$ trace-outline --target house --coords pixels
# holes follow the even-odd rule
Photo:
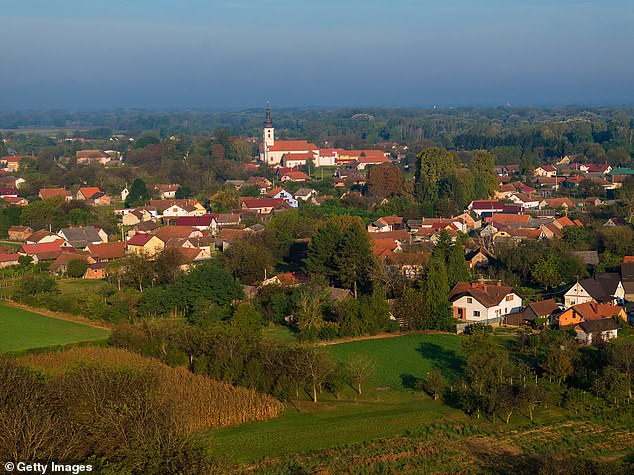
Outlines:
[[[308,283],[308,277],[305,273],[301,272],[288,272],[286,273],[278,274],[272,277],[266,279],[262,281],[261,286],[271,285],[277,285],[285,287],[295,287],[304,284]]]
[[[99,200],[100,204],[105,205],[110,205],[110,198],[105,195],[98,187],[80,187],[76,195],[76,200],[93,200],[97,205],[96,201]]]
[[[27,226],[11,226],[8,230],[8,236],[9,240],[20,241],[26,241],[27,238],[33,234],[33,229]]]
[[[183,264],[181,266],[182,269],[185,270],[190,267],[191,264],[194,263],[210,259],[211,255],[209,251],[205,249],[201,248],[195,248],[177,247],[177,252],[181,255]]]
[[[494,259],[492,255],[483,247],[478,247],[480,248],[470,251],[465,254],[465,260],[469,268],[469,269],[484,268],[489,267],[493,263]]]
[[[495,194],[495,198],[500,200],[507,199],[514,193],[517,191],[515,187],[511,184],[500,184]]]
[[[574,203],[568,198],[553,198],[549,199],[542,200],[539,204],[539,209],[543,209],[547,208],[554,209],[561,209],[566,210],[574,208]]]
[[[533,176],[538,177],[552,177],[556,176],[557,172],[557,170],[555,166],[551,165],[544,165],[542,166],[538,166],[533,172]]]
[[[80,200],[87,200],[91,199],[96,195],[102,192],[99,187],[80,187],[76,195],[75,199]]]
[[[284,189],[280,187],[273,189],[266,194],[266,198],[278,198],[282,199],[287,203],[293,208],[298,208],[298,200],[291,193]]]
[[[9,172],[17,172],[20,168],[20,163],[23,159],[28,158],[32,158],[34,157],[13,155],[14,156],[5,156],[0,158],[0,164],[3,165],[5,170]]]
[[[142,233],[153,234],[160,228],[160,225],[155,222],[150,220],[151,221],[143,221],[133,226],[127,232],[127,236],[131,237],[138,233]]]
[[[179,184],[156,184],[153,189],[157,194],[161,200],[172,199],[176,198],[176,193],[180,186]]]
[[[150,200],[149,204],[149,208],[156,210],[157,216],[161,214],[168,217],[191,216],[199,216],[206,213],[206,209],[196,199],[175,199],[173,200]]]
[[[4,197],[0,197],[0,205],[4,206],[4,207],[12,205],[15,206],[26,206],[30,203],[26,199],[22,197],[12,196],[2,196]]]
[[[564,295],[564,306],[568,308],[583,303],[587,303],[592,301],[616,304],[623,301],[625,295],[625,291],[619,273],[613,273],[604,272],[597,273],[592,277],[576,282]]]
[[[64,275],[68,270],[68,266],[71,261],[78,260],[86,261],[89,264],[94,264],[95,261],[89,254],[80,252],[72,252],[64,251],[51,263],[48,269],[51,273],[55,274]]]
[[[507,205],[503,202],[496,200],[474,200],[468,205],[468,210],[476,214],[478,217],[489,216],[496,213],[520,213],[522,209],[520,205],[513,206]]]
[[[605,227],[623,227],[630,226],[628,222],[624,219],[620,217],[612,217],[607,220],[603,225]]]
[[[10,253],[0,252],[0,269],[12,266],[18,265],[19,263],[20,253]]]
[[[86,250],[97,263],[108,262],[125,256],[125,242],[121,241],[114,241],[112,242],[108,242],[93,244],[89,244],[86,248]]]
[[[81,150],[76,152],[76,160],[78,164],[83,164],[96,163],[104,165],[112,159],[111,155],[102,150]]]
[[[73,251],[72,247],[65,244],[63,240],[60,239],[54,242],[46,242],[34,244],[23,244],[18,251],[18,254],[32,257],[35,264],[41,261],[54,260],[64,251]]]
[[[364,150],[357,160],[357,170],[365,170],[368,166],[381,164],[390,162],[389,153],[378,150]]]
[[[628,302],[634,302],[634,260],[628,258],[629,256],[625,256],[624,262],[621,265],[621,279],[624,290],[624,300]]]
[[[197,229],[201,231],[206,231],[211,229],[214,216],[209,213],[198,216],[192,216],[180,217],[176,219],[175,226],[183,226]]]
[[[591,301],[575,305],[569,308],[559,315],[556,320],[556,325],[561,329],[569,329],[582,322],[612,318],[626,320],[626,315],[625,310],[620,306]]]
[[[287,209],[291,207],[281,198],[245,198],[241,198],[243,210],[254,212],[258,214],[270,214],[277,209]]]
[[[125,213],[122,217],[122,224],[125,226],[133,226],[145,220],[144,215],[140,210],[133,210],[128,213]]]
[[[522,307],[522,299],[511,287],[498,284],[492,285],[481,282],[458,282],[449,294],[449,300],[452,305],[454,317],[463,321],[474,322],[494,322],[511,313],[520,311]]]
[[[310,178],[306,173],[299,171],[289,171],[280,177],[280,181],[283,182],[289,181],[296,182],[303,182],[309,180]]]
[[[618,332],[620,325],[616,319],[612,318],[596,320],[582,322],[575,326],[574,328],[577,335],[576,338],[578,341],[589,345],[596,341],[605,341],[619,337],[618,336]]]
[[[126,252],[132,254],[152,256],[162,251],[164,247],[164,242],[156,236],[149,234],[137,233],[126,242]]]
[[[61,197],[66,201],[72,201],[72,196],[69,191],[64,188],[43,188],[39,190],[38,197],[43,200],[48,199],[52,199],[57,197]]]
[[[369,224],[367,229],[369,233],[378,232],[387,232],[396,230],[403,229],[404,221],[403,217],[391,215],[389,216],[382,217],[370,224]]]
[[[311,188],[303,187],[298,189],[295,193],[295,197],[297,200],[301,200],[305,202],[310,200],[318,194],[318,192]]]
[[[18,192],[17,188],[11,187],[0,187],[0,198],[17,198],[18,196]]]
[[[539,198],[526,193],[517,193],[509,196],[508,200],[520,206],[524,209],[538,209],[540,201]]]
[[[553,299],[549,299],[531,303],[519,312],[507,315],[505,322],[507,325],[516,326],[530,325],[535,323],[539,320],[544,320],[544,322],[550,322],[551,317],[560,310],[558,304]]]
[[[545,239],[559,238],[563,237],[563,231],[565,227],[577,226],[578,227],[583,227],[583,223],[578,220],[572,221],[566,216],[555,219],[548,223],[544,224],[540,226],[541,234],[540,238]]]
[[[226,227],[233,226],[238,226],[241,221],[241,216],[238,214],[218,214],[213,217],[211,224],[211,229],[214,234],[216,234],[222,229]]]
[[[66,241],[73,247],[77,249],[84,249],[90,244],[96,244],[108,241],[107,233],[101,229],[90,226],[81,226],[79,227],[62,228],[58,233],[58,236],[62,238]]]
[[[58,236],[58,235],[51,232],[47,230],[39,230],[34,232],[26,238],[26,244],[35,244],[42,243],[55,242],[59,241],[63,243],[65,241]]]
[[[163,243],[167,243],[171,238],[181,238],[200,237],[204,236],[203,232],[190,226],[184,226],[168,225],[160,228],[156,231],[155,236],[159,238]]]

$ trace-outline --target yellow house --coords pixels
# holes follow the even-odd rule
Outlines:
[[[164,247],[164,244],[162,240],[155,236],[150,234],[138,233],[128,240],[126,244],[127,252],[135,254],[152,256],[162,251]]]

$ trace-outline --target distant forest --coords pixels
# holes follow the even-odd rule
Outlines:
[[[452,150],[464,151],[485,149],[494,153],[497,163],[531,163],[571,154],[580,154],[589,161],[606,162],[612,165],[629,165],[632,157],[634,136],[634,107],[610,107],[596,108],[574,107],[550,109],[501,107],[486,109],[464,108],[447,109],[357,108],[331,110],[319,109],[273,109],[273,121],[278,139],[306,138],[323,147],[359,148],[379,145],[388,148],[393,144],[408,146],[412,158],[422,147],[439,146]],[[265,112],[263,108],[237,111],[146,111],[142,110],[84,111],[0,112],[0,129],[5,136],[10,137],[38,128],[60,128],[58,135],[72,136],[76,133],[85,138],[107,139],[110,135],[120,133],[135,137],[151,131],[164,138],[174,135],[196,136],[211,134],[220,129],[233,136],[260,137]]]

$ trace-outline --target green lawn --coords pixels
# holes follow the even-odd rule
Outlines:
[[[93,293],[106,284],[102,279],[63,279],[58,281],[57,280],[58,288],[62,294],[77,293]]]
[[[429,369],[436,365],[450,379],[456,378],[461,371],[462,359],[459,353],[460,337],[453,335],[407,335],[398,337],[343,343],[327,346],[326,350],[337,360],[344,361],[355,353],[366,354],[374,359],[376,368],[374,380],[364,388],[364,393],[361,397],[350,387],[345,387],[337,399],[332,394],[322,393],[318,405],[310,402],[307,394],[303,394],[299,407],[290,403],[283,416],[275,420],[220,429],[209,435],[212,452],[236,462],[245,462],[300,452],[324,449],[386,437],[391,437],[437,421],[465,422],[468,418],[464,413],[432,400],[420,392],[410,390],[416,378],[424,377]]]
[[[50,317],[40,314],[0,304],[0,352],[6,352],[66,344],[103,339],[108,337],[109,331],[73,322]]]
[[[297,334],[289,328],[285,326],[275,325],[276,326],[263,327],[263,336],[268,339],[287,345],[291,345],[298,342]]]
[[[375,366],[375,377],[372,385],[379,387],[388,387],[399,390],[412,389],[416,380],[425,377],[430,369],[437,367],[449,381],[454,380],[459,377],[464,360],[460,352],[460,337],[455,335],[439,334],[425,334],[421,335],[407,335],[398,337],[360,341],[327,346],[328,350],[336,360],[344,362],[353,354],[363,354],[374,360]]]
[[[424,395],[393,391],[380,394],[373,392],[356,400],[350,388],[344,397],[336,401],[331,397],[323,397],[324,401],[315,405],[308,401],[301,402],[299,411],[290,405],[282,417],[276,420],[223,428],[209,435],[212,454],[234,462],[247,462],[296,453],[324,449],[397,435],[437,421],[451,421],[459,423],[469,420],[464,413],[432,400]]]

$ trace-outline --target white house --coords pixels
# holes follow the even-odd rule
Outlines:
[[[298,201],[293,194],[282,188],[275,188],[266,194],[268,198],[276,198],[283,199],[287,203],[293,208],[298,208]]]
[[[576,335],[576,339],[583,343],[592,344],[593,340],[602,340],[604,341],[616,338],[618,337],[618,331],[620,327],[619,323],[613,318],[607,318],[603,319],[584,321],[575,326]]]
[[[608,273],[604,272],[595,274],[593,277],[579,281],[572,286],[564,295],[564,304],[566,308],[579,304],[594,301],[616,305],[623,302],[625,296],[625,292],[619,273]]]
[[[482,322],[493,321],[508,314],[521,311],[522,307],[522,299],[510,286],[484,284],[480,282],[466,283],[468,282],[460,282],[450,292],[449,299],[452,304],[454,317],[463,321],[474,322]]]
[[[557,172],[557,169],[552,165],[544,165],[536,168],[533,173],[535,177],[552,177],[556,176]]]

